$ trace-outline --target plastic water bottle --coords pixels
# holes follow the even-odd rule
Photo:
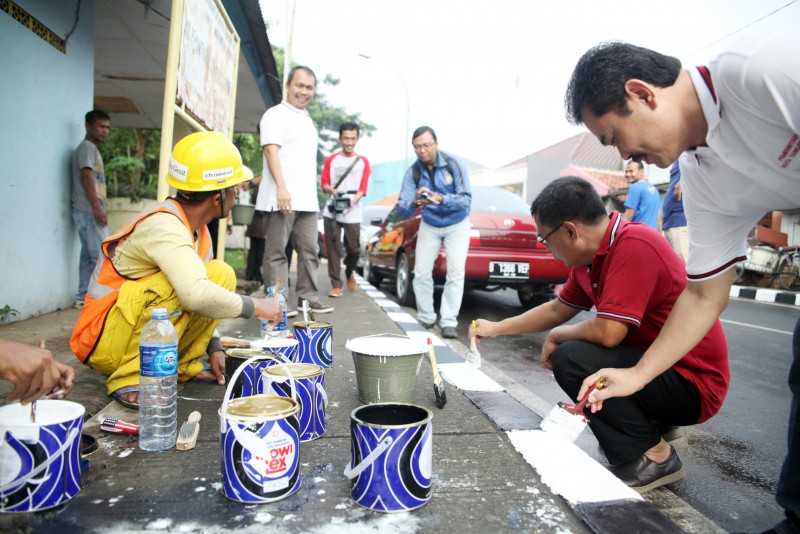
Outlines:
[[[277,337],[284,338],[288,337],[287,314],[287,303],[284,297],[285,287],[281,287],[279,292],[278,299],[282,312],[282,319],[276,324],[273,323],[271,331],[268,327],[269,322],[262,320],[261,323],[261,332],[262,338],[271,337]],[[274,298],[275,286],[269,286],[267,290],[267,298]]]
[[[153,308],[152,318],[143,328],[140,339],[139,444],[140,449],[148,451],[158,451],[171,448],[176,444],[177,430],[177,378],[178,356],[178,337],[175,329],[168,319],[167,310],[163,308]]]

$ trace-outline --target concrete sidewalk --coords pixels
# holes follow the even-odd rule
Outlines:
[[[134,437],[106,434],[99,430],[99,421],[108,416],[136,422],[138,414],[107,400],[104,376],[83,365],[69,352],[68,342],[78,311],[65,310],[0,327],[0,336],[33,344],[44,338],[58,359],[76,367],[77,385],[69,399],[87,407],[84,432],[98,437],[99,450],[88,458],[91,466],[83,473],[83,488],[75,499],[58,509],[34,514],[0,514],[0,531],[55,531],[136,532],[143,531],[218,532],[233,530],[271,532],[472,532],[717,532],[713,524],[696,515],[670,514],[677,524],[622,485],[604,469],[572,444],[541,443],[540,418],[484,374],[467,365],[461,357],[463,345],[435,340],[436,350],[447,385],[447,404],[442,410],[435,407],[430,364],[425,357],[416,382],[415,403],[433,411],[433,495],[429,503],[416,511],[386,515],[359,507],[350,499],[350,482],[342,473],[350,458],[350,413],[359,406],[353,360],[345,345],[348,339],[379,333],[406,333],[413,339],[424,340],[429,334],[409,315],[362,280],[358,290],[338,299],[327,299],[327,278],[320,272],[322,298],[337,308],[333,313],[316,317],[333,325],[334,365],[326,374],[326,390],[330,402],[327,412],[327,431],[322,438],[300,445],[302,484],[300,491],[276,503],[248,506],[226,499],[220,492],[220,448],[218,411],[224,391],[217,385],[192,382],[179,385],[179,422],[195,409],[202,413],[197,447],[190,451],[143,452]],[[258,320],[230,320],[220,323],[222,335],[254,339],[259,333]],[[11,387],[2,382],[0,395],[5,398]]]

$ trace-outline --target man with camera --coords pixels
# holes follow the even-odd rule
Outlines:
[[[341,278],[341,249],[344,248],[345,277],[349,291],[356,291],[356,282],[354,274],[360,251],[360,229],[362,218],[361,198],[366,195],[368,181],[371,170],[368,160],[363,156],[356,154],[354,149],[359,139],[360,129],[355,122],[344,122],[339,127],[339,141],[343,149],[331,155],[325,160],[321,176],[321,189],[330,196],[323,213],[324,219],[325,244],[328,262],[328,273],[332,286],[328,296],[334,299],[343,296],[343,282]]]
[[[406,172],[396,208],[400,216],[409,217],[421,206],[421,219],[417,239],[413,286],[417,305],[419,322],[426,328],[430,328],[436,323],[436,314],[433,307],[433,282],[432,273],[435,261],[443,243],[445,248],[447,275],[441,303],[439,323],[443,338],[457,338],[456,328],[463,292],[466,260],[469,247],[471,193],[467,171],[462,161],[439,150],[436,135],[433,129],[427,126],[421,126],[415,130],[412,136],[412,145],[418,159]]]

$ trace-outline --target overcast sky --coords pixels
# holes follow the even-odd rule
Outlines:
[[[604,40],[624,40],[681,58],[685,67],[707,62],[719,49],[744,31],[774,32],[800,26],[800,3],[796,0],[563,0],[459,0],[297,0],[292,49],[294,61],[312,67],[320,80],[328,73],[342,80],[339,86],[320,88],[333,104],[361,114],[363,120],[379,128],[371,138],[363,138],[356,149],[375,163],[414,157],[406,130],[406,88],[410,107],[409,130],[427,124],[436,130],[441,148],[490,167],[500,166],[586,130],[567,124],[562,105],[565,88],[576,61],[588,48]],[[272,44],[287,47],[290,0],[260,0]],[[370,55],[372,59],[360,58],[359,53]]]

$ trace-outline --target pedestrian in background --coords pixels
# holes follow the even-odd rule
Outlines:
[[[670,184],[665,196],[662,209],[662,230],[667,240],[672,247],[686,263],[688,260],[688,233],[686,217],[684,212],[682,198],[682,187],[680,182],[681,174],[678,160],[670,167]]]
[[[430,328],[437,322],[433,302],[433,279],[432,274],[435,261],[443,244],[445,248],[447,275],[441,302],[439,323],[443,338],[457,338],[457,319],[463,295],[466,259],[469,247],[471,192],[467,170],[462,161],[438,149],[438,141],[434,130],[426,125],[415,130],[412,136],[412,143],[417,159],[405,174],[396,208],[401,217],[409,217],[421,206],[421,219],[417,239],[413,286],[416,300],[419,321],[426,328]]]
[[[565,99],[569,121],[583,124],[605,145],[615,146],[622,156],[666,168],[679,158],[684,207],[690,234],[687,284],[658,338],[633,368],[603,369],[584,380],[579,397],[601,375],[609,376],[609,386],[588,396],[592,411],[601,410],[606,399],[632,395],[671,366],[702,339],[727,305],[737,263],[746,259],[747,236],[766,211],[800,208],[800,63],[796,58],[800,43],[800,31],[774,35],[749,35],[732,44],[708,65],[682,70],[679,59],[626,43],[603,43],[585,53],[574,69]],[[785,510],[786,518],[767,532],[800,532],[800,320],[793,337],[793,359],[788,380],[792,395],[788,434],[788,451],[777,486],[777,501]]]
[[[660,231],[660,224],[659,207],[660,201],[658,191],[653,185],[648,182],[644,174],[644,168],[641,162],[631,161],[626,165],[625,177],[630,185],[624,206],[625,210],[623,216],[627,221],[644,223]]]
[[[83,307],[90,278],[98,258],[102,241],[109,235],[106,208],[106,181],[103,160],[98,148],[107,138],[110,132],[110,116],[102,110],[93,110],[85,114],[85,137],[73,152],[71,162],[71,176],[72,180],[71,195],[72,218],[78,235],[81,247],[79,263],[79,281],[74,300],[74,307],[79,309]]]
[[[342,297],[341,259],[340,249],[344,249],[345,277],[349,291],[355,291],[357,287],[354,273],[360,254],[360,231],[363,215],[360,201],[366,195],[370,171],[370,166],[367,158],[355,152],[355,147],[359,139],[360,130],[358,124],[346,121],[339,126],[339,140],[342,150],[337,152],[326,158],[321,175],[321,189],[331,196],[323,211],[328,268],[332,289],[327,295],[332,298]],[[348,204],[340,209],[338,204]]]

